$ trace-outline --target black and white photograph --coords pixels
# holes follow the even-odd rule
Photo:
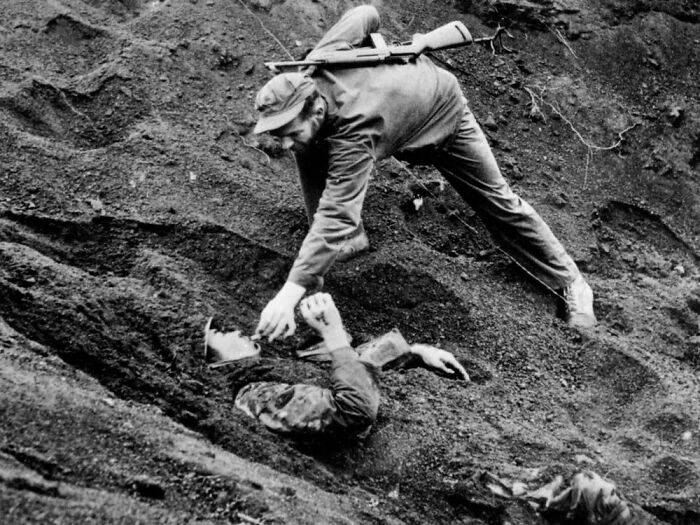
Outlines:
[[[700,3],[696,0],[0,0],[0,523],[10,525],[80,524],[323,525],[700,525]]]

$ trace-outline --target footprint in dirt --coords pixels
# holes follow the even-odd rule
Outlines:
[[[119,47],[116,36],[110,33],[108,29],[92,24],[85,20],[69,13],[62,13],[54,16],[47,21],[41,36],[41,40],[37,43],[42,49],[43,53],[36,57],[45,70],[51,71],[65,77],[72,77],[93,71],[104,64],[110,54]]]
[[[83,2],[93,7],[109,16],[115,17],[121,21],[129,20],[137,17],[144,12],[148,11],[150,6],[156,5],[160,2],[155,2],[148,0],[83,0]]]
[[[40,80],[33,80],[30,85],[22,87],[10,95],[0,98],[0,113],[11,126],[18,130],[42,137],[52,139],[79,149],[92,149],[106,146],[124,139],[134,124],[148,116],[151,110],[145,94],[117,75],[101,79],[90,91],[78,92]]]
[[[593,225],[597,235],[596,259],[588,264],[588,270],[609,278],[621,278],[630,273],[639,273],[658,278],[668,277],[674,271],[687,276],[697,273],[700,257],[683,239],[664,223],[661,217],[641,207],[618,201],[611,201],[597,211],[597,217]]]

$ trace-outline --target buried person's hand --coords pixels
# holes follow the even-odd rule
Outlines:
[[[326,293],[317,293],[302,300],[300,304],[300,311],[308,325],[316,330],[322,335],[329,332],[343,330],[342,320],[339,312],[330,294]]]
[[[348,346],[348,337],[343,327],[341,316],[330,294],[324,293],[317,293],[302,300],[300,304],[300,311],[306,322],[313,328],[323,337],[326,347],[330,351]]]
[[[411,352],[421,357],[425,365],[430,368],[443,372],[449,376],[453,377],[457,377],[466,381],[470,380],[466,371],[453,355],[452,353],[429,345],[419,344],[413,344],[411,347]]]

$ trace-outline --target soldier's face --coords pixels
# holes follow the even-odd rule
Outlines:
[[[296,152],[301,152],[308,148],[312,143],[317,135],[322,123],[322,119],[315,113],[307,117],[300,115],[288,124],[273,133],[279,138],[284,149],[290,149]]]

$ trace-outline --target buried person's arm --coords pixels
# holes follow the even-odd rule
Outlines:
[[[351,435],[361,435],[369,431],[377,416],[380,397],[378,385],[378,373],[379,369],[404,368],[422,366],[444,376],[468,381],[469,377],[463,367],[450,352],[424,344],[409,345],[397,330],[393,330],[354,349],[350,345],[338,310],[329,294],[317,293],[301,301],[300,311],[306,322],[322,336],[323,342],[321,350],[303,353],[307,356],[324,354],[331,363],[331,389],[307,384],[291,384],[265,381],[250,383],[243,387],[236,396],[235,405],[250,416],[256,418],[269,429],[292,437],[325,433],[341,433]],[[259,346],[241,337],[238,331],[225,334],[208,329],[207,341],[224,347],[226,343],[235,343],[228,353],[219,348],[215,354],[219,362],[209,365],[216,368],[259,353]]]
[[[370,364],[358,359],[357,353],[350,347],[340,314],[329,293],[317,293],[303,300],[300,305],[300,311],[305,321],[321,335],[332,360],[332,389],[334,401],[338,409],[335,416],[342,427],[366,427],[372,424],[376,418],[380,399],[376,369]]]
[[[457,360],[452,353],[432,346],[418,343],[411,345],[411,352],[419,357],[422,361],[422,365],[426,368],[441,373],[445,374],[449,377],[455,377],[466,381],[470,380],[468,375],[465,369]]]
[[[250,383],[240,390],[234,404],[249,415],[257,419],[269,429],[292,437],[332,432],[354,435],[366,433],[376,419],[380,397],[377,381],[377,369],[370,363],[361,361],[350,346],[338,311],[330,295],[325,293],[317,293],[301,301],[300,310],[306,322],[322,336],[326,350],[330,354],[332,371],[331,388],[322,388],[316,385],[263,382]]]

